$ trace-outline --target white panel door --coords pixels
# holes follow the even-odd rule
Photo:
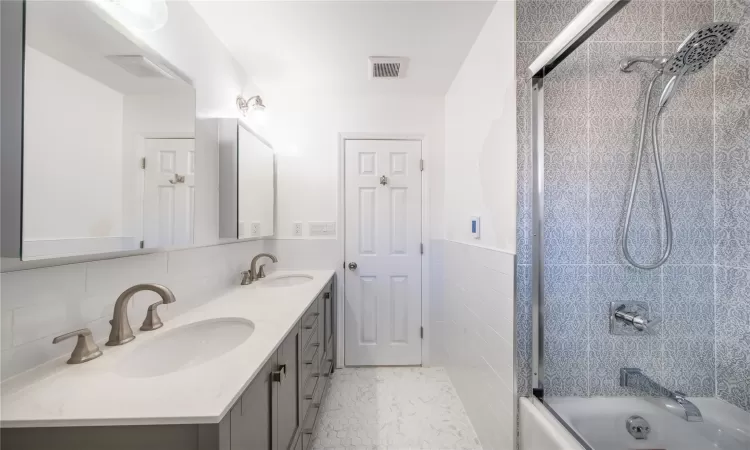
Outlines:
[[[144,198],[144,247],[182,247],[192,245],[194,237],[195,156],[193,139],[146,139],[146,160]]]
[[[421,365],[421,173],[420,168],[421,142],[402,140],[346,140],[345,149],[346,269],[345,274],[345,364],[355,366],[382,365]]]

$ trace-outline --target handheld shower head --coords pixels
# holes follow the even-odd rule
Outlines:
[[[703,26],[689,35],[680,45],[675,53],[666,62],[663,73],[672,75],[691,74],[701,69],[710,63],[726,45],[736,33],[739,25],[732,22],[715,22]]]
[[[735,34],[739,25],[733,22],[716,22],[705,25],[692,33],[682,42],[675,53],[670,56],[638,56],[625,58],[620,61],[620,70],[624,72],[632,72],[634,64],[641,63],[650,64],[663,73],[672,75],[691,74],[705,67],[724,47]]]
[[[664,73],[672,75],[663,89],[658,105],[663,108],[676,92],[676,88],[683,76],[697,72],[709,64],[726,45],[735,34],[739,24],[730,22],[716,22],[704,26],[690,34],[680,45],[675,53],[666,62],[664,66]]]
[[[648,57],[640,56],[623,59],[620,63],[620,71],[631,72],[633,67],[637,62],[651,64],[657,69],[648,87],[643,104],[643,111],[635,172],[632,183],[621,243],[623,253],[628,262],[638,268],[648,270],[658,268],[667,261],[671,253],[673,242],[673,231],[659,148],[659,120],[669,100],[673,97],[679,83],[684,75],[694,73],[706,66],[713,60],[735,34],[739,24],[728,22],[717,22],[706,25],[689,35],[674,54],[668,57]],[[666,73],[670,78],[664,87],[659,102],[659,106],[651,123],[654,160],[661,198],[666,238],[666,245],[658,260],[651,264],[637,262],[629,253],[628,240],[636,192],[640,175],[651,94],[655,84]]]

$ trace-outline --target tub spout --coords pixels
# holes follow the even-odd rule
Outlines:
[[[703,422],[702,415],[698,407],[685,398],[685,394],[678,391],[672,391],[662,386],[646,375],[639,368],[620,368],[620,386],[634,388],[648,395],[665,399],[668,401],[662,406],[668,411],[680,417],[689,422]]]

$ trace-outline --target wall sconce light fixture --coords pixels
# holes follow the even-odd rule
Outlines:
[[[236,102],[238,109],[242,112],[243,116],[247,115],[248,110],[252,109],[254,111],[261,112],[265,111],[265,104],[264,106],[261,96],[257,95],[251,97],[246,100],[240,95],[237,96]]]

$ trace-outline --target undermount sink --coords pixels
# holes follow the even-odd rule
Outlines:
[[[308,275],[302,274],[295,274],[291,275],[286,275],[280,276],[265,280],[263,283],[264,286],[273,287],[287,287],[294,286],[306,283],[314,279],[313,277]]]
[[[197,322],[166,331],[161,335],[135,349],[117,365],[115,371],[122,376],[135,378],[144,377],[155,377],[197,366],[217,358],[230,351],[245,342],[252,334],[254,330],[254,325],[251,321],[239,318],[216,318]]]

